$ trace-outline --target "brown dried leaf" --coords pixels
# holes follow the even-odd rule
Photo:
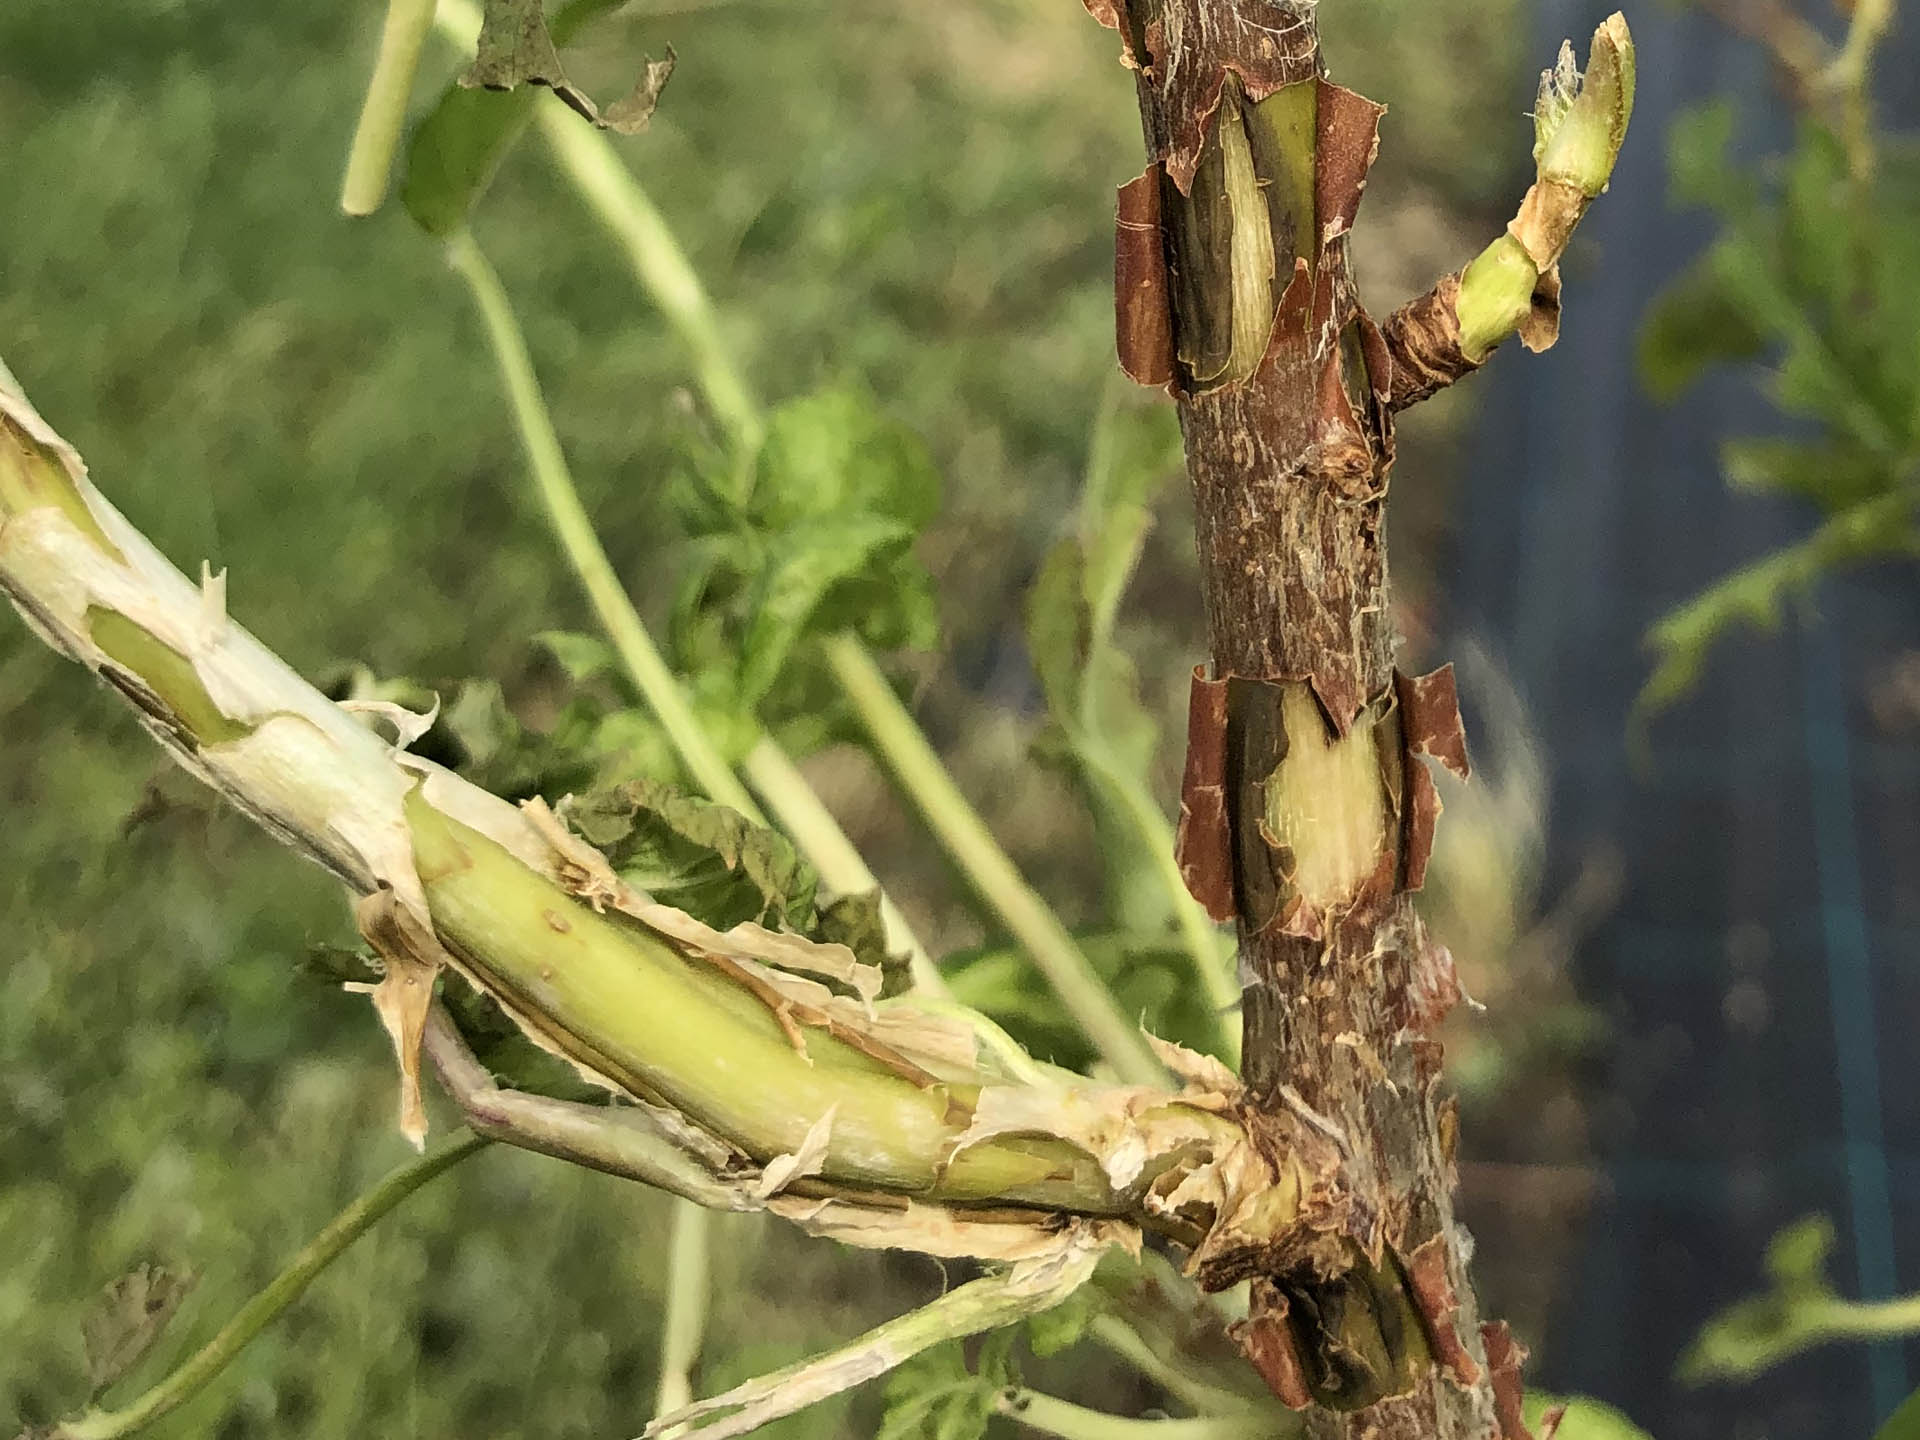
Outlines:
[[[1539,275],[1530,299],[1531,305],[1528,314],[1522,321],[1518,331],[1523,347],[1537,354],[1551,348],[1558,340],[1561,316],[1561,277],[1557,263]]]
[[[81,1323],[89,1376],[90,1396],[97,1396],[127,1374],[149,1352],[196,1281],[194,1274],[145,1263],[104,1287],[91,1310]]]
[[[1527,1357],[1527,1350],[1513,1339],[1506,1321],[1482,1323],[1481,1331],[1501,1440],[1534,1440],[1523,1416],[1523,1384],[1520,1371]]]
[[[637,134],[647,129],[661,95],[677,64],[677,55],[669,44],[663,59],[656,61],[646,56],[642,76],[628,95],[606,107],[601,113],[600,119],[604,127],[621,134]]]
[[[1423,887],[1425,874],[1429,864],[1438,819],[1443,807],[1435,782],[1424,765],[1416,763],[1408,765],[1405,774],[1406,796],[1403,849],[1403,889],[1417,892]]]
[[[1232,1325],[1231,1334],[1274,1395],[1290,1409],[1304,1410],[1314,1403],[1305,1370],[1291,1335],[1290,1302],[1278,1286],[1263,1278],[1256,1278],[1251,1286],[1249,1317]]]

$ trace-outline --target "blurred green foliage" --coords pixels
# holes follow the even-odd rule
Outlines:
[[[1805,537],[1747,564],[1660,619],[1648,636],[1656,664],[1637,705],[1641,715],[1665,706],[1695,683],[1714,644],[1736,626],[1775,626],[1789,601],[1808,595],[1822,574],[1847,564],[1885,555],[1920,556],[1920,348],[1920,232],[1911,221],[1920,203],[1920,146],[1888,136],[1878,136],[1871,168],[1816,117],[1802,117],[1792,151],[1756,165],[1734,158],[1735,110],[1719,99],[1681,116],[1669,136],[1673,200],[1713,211],[1722,231],[1708,250],[1655,301],[1644,322],[1638,350],[1642,377],[1656,397],[1673,401],[1711,367],[1737,365],[1754,377],[1790,425],[1783,434],[1724,440],[1720,460],[1729,485],[1806,502],[1816,521]]]
[[[488,358],[457,284],[397,205],[363,223],[340,219],[333,194],[379,19],[378,6],[140,0],[115,7],[15,0],[0,11],[0,348],[47,416],[81,447],[104,490],[180,564],[231,565],[234,615],[334,693],[449,701],[431,744],[515,795],[672,772],[658,734],[567,636],[587,626],[530,495]],[[649,136],[621,143],[717,295],[727,336],[768,396],[849,395],[925,437],[947,501],[916,554],[929,567],[951,662],[921,697],[936,731],[1016,852],[1071,914],[1102,910],[1087,822],[1031,769],[1014,604],[1075,505],[1090,425],[1110,369],[1110,188],[1140,168],[1130,81],[1078,5],[995,0],[929,8],[829,0],[718,3],[632,11],[568,69],[595,93],[617,93],[641,53],[674,43],[682,63]],[[390,1058],[365,1003],[304,979],[297,963],[314,945],[351,940],[338,890],[162,767],[127,715],[16,625],[0,627],[5,956],[0,973],[0,1427],[63,1414],[88,1393],[82,1321],[104,1285],[151,1260],[200,1277],[157,1346],[112,1394],[133,1393],[202,1341],[320,1225],[397,1158]],[[497,1148],[415,1198],[356,1247],[216,1384],[153,1433],[182,1437],[632,1434],[652,1403],[665,1201],[622,1182]],[[644,612],[665,619],[690,572],[684,481],[706,435],[672,336],[534,146],[507,155],[477,224],[522,314],[584,497]],[[1338,74],[1399,102],[1382,177],[1423,173],[1448,205],[1487,205],[1508,160],[1463,138],[1499,132],[1517,34],[1512,1],[1350,0],[1326,14]],[[701,1388],[716,1389],[805,1354],[943,1288],[932,1262],[845,1251],[730,1216],[715,1247],[719,1306]],[[1146,544],[1159,583],[1116,630],[1153,667],[1140,701],[1169,729],[1198,631],[1179,519]],[[844,752],[821,769],[945,945],[989,942],[941,869]],[[870,1430],[880,1398],[862,1395],[783,1422],[789,1437]],[[1148,1403],[1148,1387],[1082,1358],[1056,1388]],[[463,61],[430,48],[421,109]],[[890,638],[925,638],[925,606],[885,617]],[[750,553],[724,558],[740,586],[772,583]],[[822,607],[846,602],[845,575],[801,588]],[[907,563],[891,539],[868,558]]]
[[[1825,1216],[1811,1216],[1782,1230],[1769,1242],[1764,1259],[1768,1290],[1734,1303],[1709,1320],[1679,1362],[1678,1377],[1688,1383],[1747,1380],[1801,1352],[1823,1344],[1920,1334],[1920,1295],[1879,1302],[1848,1301],[1834,1289],[1827,1267],[1836,1236],[1832,1222]]]

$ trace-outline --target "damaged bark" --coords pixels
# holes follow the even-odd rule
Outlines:
[[[1256,1120],[1325,1140],[1318,1203],[1240,1257],[1216,1256],[1202,1281],[1254,1278],[1240,1342],[1277,1397],[1309,1412],[1313,1435],[1518,1440],[1519,1352],[1501,1327],[1481,1327],[1467,1270],[1470,1241],[1454,1219],[1453,1106],[1439,1092],[1439,1045],[1429,1035],[1460,996],[1450,954],[1424,934],[1410,895],[1422,886],[1440,806],[1428,759],[1466,777],[1467,751],[1450,667],[1413,679],[1395,671],[1383,531],[1395,412],[1477,366],[1502,333],[1549,344],[1558,313],[1557,259],[1575,220],[1606,178],[1546,166],[1573,144],[1540,131],[1541,177],[1490,260],[1469,267],[1465,331],[1459,274],[1378,327],[1358,299],[1347,249],[1384,111],[1324,78],[1313,0],[1087,0],[1093,15],[1122,32],[1125,62],[1135,71],[1150,164],[1120,195],[1117,311],[1122,365],[1137,381],[1165,385],[1178,404],[1194,501],[1212,664],[1195,671],[1179,836],[1180,870],[1209,914],[1238,923],[1244,985],[1244,1074]],[[1609,170],[1631,94],[1631,49],[1618,16],[1595,39],[1612,48]],[[1542,86],[1548,127],[1574,109],[1580,78],[1567,57]]]

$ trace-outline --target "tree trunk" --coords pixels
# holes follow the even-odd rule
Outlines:
[[[1194,498],[1212,666],[1195,674],[1181,831],[1181,868],[1215,918],[1236,920],[1244,963],[1244,1073],[1263,1131],[1294,1150],[1316,1133],[1328,1144],[1313,1236],[1292,1235],[1204,1276],[1218,1286],[1252,1275],[1252,1310],[1239,1338],[1278,1395],[1311,1411],[1311,1434],[1360,1437],[1518,1437],[1516,1363],[1502,1330],[1481,1339],[1466,1264],[1470,1241],[1453,1217],[1455,1106],[1438,1092],[1439,1044],[1427,1037],[1457,996],[1450,956],[1426,937],[1413,906],[1439,806],[1422,755],[1466,768],[1450,670],[1416,681],[1395,673],[1383,530],[1392,441],[1393,349],[1356,298],[1346,240],[1374,152],[1380,108],[1323,80],[1313,0],[1086,0],[1096,17],[1121,31],[1124,61],[1136,69],[1150,168],[1120,194],[1116,283],[1121,362],[1135,379],[1168,386],[1179,407]]]

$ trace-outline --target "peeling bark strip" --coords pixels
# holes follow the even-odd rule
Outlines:
[[[1156,165],[1118,190],[1116,213],[1115,276],[1117,350],[1122,371],[1137,383],[1153,386],[1166,385],[1173,379],[1174,344],[1162,231],[1160,167]]]
[[[1226,923],[1237,916],[1234,892],[1231,832],[1226,802],[1228,697],[1226,680],[1207,680],[1204,667],[1195,667],[1190,692],[1188,738],[1179,822],[1175,843],[1177,864],[1189,891],[1216,923]]]

